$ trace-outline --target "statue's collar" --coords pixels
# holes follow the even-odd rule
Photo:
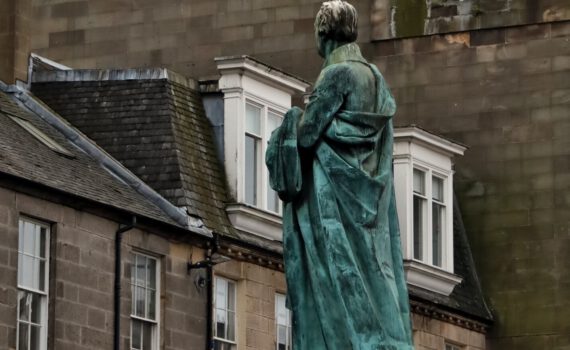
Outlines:
[[[333,64],[337,64],[342,62],[351,60],[354,61],[360,61],[365,63],[367,62],[363,57],[359,48],[357,44],[353,42],[353,43],[346,44],[339,47],[332,51],[331,53],[325,61],[323,65],[323,68]]]

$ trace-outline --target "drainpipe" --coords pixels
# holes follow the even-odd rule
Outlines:
[[[113,350],[120,350],[120,328],[121,306],[121,250],[123,234],[124,233],[134,228],[137,222],[136,216],[133,216],[131,224],[120,226],[116,232],[115,247],[115,270],[114,293],[114,329]]]
[[[205,259],[195,263],[188,263],[187,269],[189,274],[191,270],[204,268],[206,271],[206,276],[205,281],[207,288],[207,310],[206,314],[207,318],[206,333],[206,350],[214,350],[213,329],[213,265],[217,264],[212,260],[212,256],[217,252],[219,243],[217,234],[213,233],[213,239],[209,242],[213,245],[207,249]]]
[[[212,327],[213,319],[213,268],[209,263],[206,269],[207,297],[207,323],[206,346],[206,350],[213,350],[214,346]]]
[[[217,234],[214,234],[213,240],[213,247],[207,251],[206,261],[207,261],[206,267],[207,291],[207,327],[206,350],[214,350],[213,329],[213,270],[212,255],[217,252],[219,243]]]

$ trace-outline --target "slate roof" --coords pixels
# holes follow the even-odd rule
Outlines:
[[[454,199],[454,216],[453,220],[454,234],[454,273],[463,278],[462,282],[456,286],[450,296],[446,297],[414,286],[410,286],[409,291],[411,299],[420,299],[447,309],[458,311],[466,316],[474,316],[483,322],[489,323],[494,319],[485,302],[477,274],[471,251],[457,199]]]
[[[164,69],[142,70],[81,70],[35,73],[32,88],[33,93],[98,144],[150,186],[176,206],[187,208],[189,214],[200,219],[208,229],[224,235],[235,236],[235,232],[225,212],[225,204],[228,200],[224,171],[217,158],[212,128],[206,116],[196,82],[189,80]]]
[[[57,130],[29,108],[16,96],[27,93],[11,89],[0,82],[0,174],[10,175],[69,194],[73,195],[111,207],[172,225],[181,226],[160,208],[129,185],[119,179],[106,169],[95,159],[75,146],[66,136]],[[53,150],[41,142],[10,117],[19,118],[30,123],[36,128],[68,151],[68,155],[61,154]],[[91,142],[81,134],[85,142]],[[61,118],[54,114],[53,118]]]

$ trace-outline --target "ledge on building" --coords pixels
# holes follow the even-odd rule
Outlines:
[[[462,278],[459,276],[433,266],[428,265],[414,260],[404,260],[404,268],[406,279],[408,284],[428,290],[437,293],[448,296],[452,293],[455,286],[462,282]]]
[[[227,204],[226,211],[231,222],[236,229],[250,233],[271,240],[282,241],[282,219],[280,215],[241,203]]]

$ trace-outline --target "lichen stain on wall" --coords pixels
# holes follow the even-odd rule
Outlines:
[[[423,35],[425,27],[425,20],[427,17],[427,7],[426,0],[392,0],[392,8],[393,16],[392,14],[393,25],[392,27],[393,35],[397,37],[406,37]]]
[[[566,0],[375,0],[371,16],[372,30],[372,39],[398,38],[447,33],[471,30],[521,25],[555,21],[570,20],[570,1]]]

